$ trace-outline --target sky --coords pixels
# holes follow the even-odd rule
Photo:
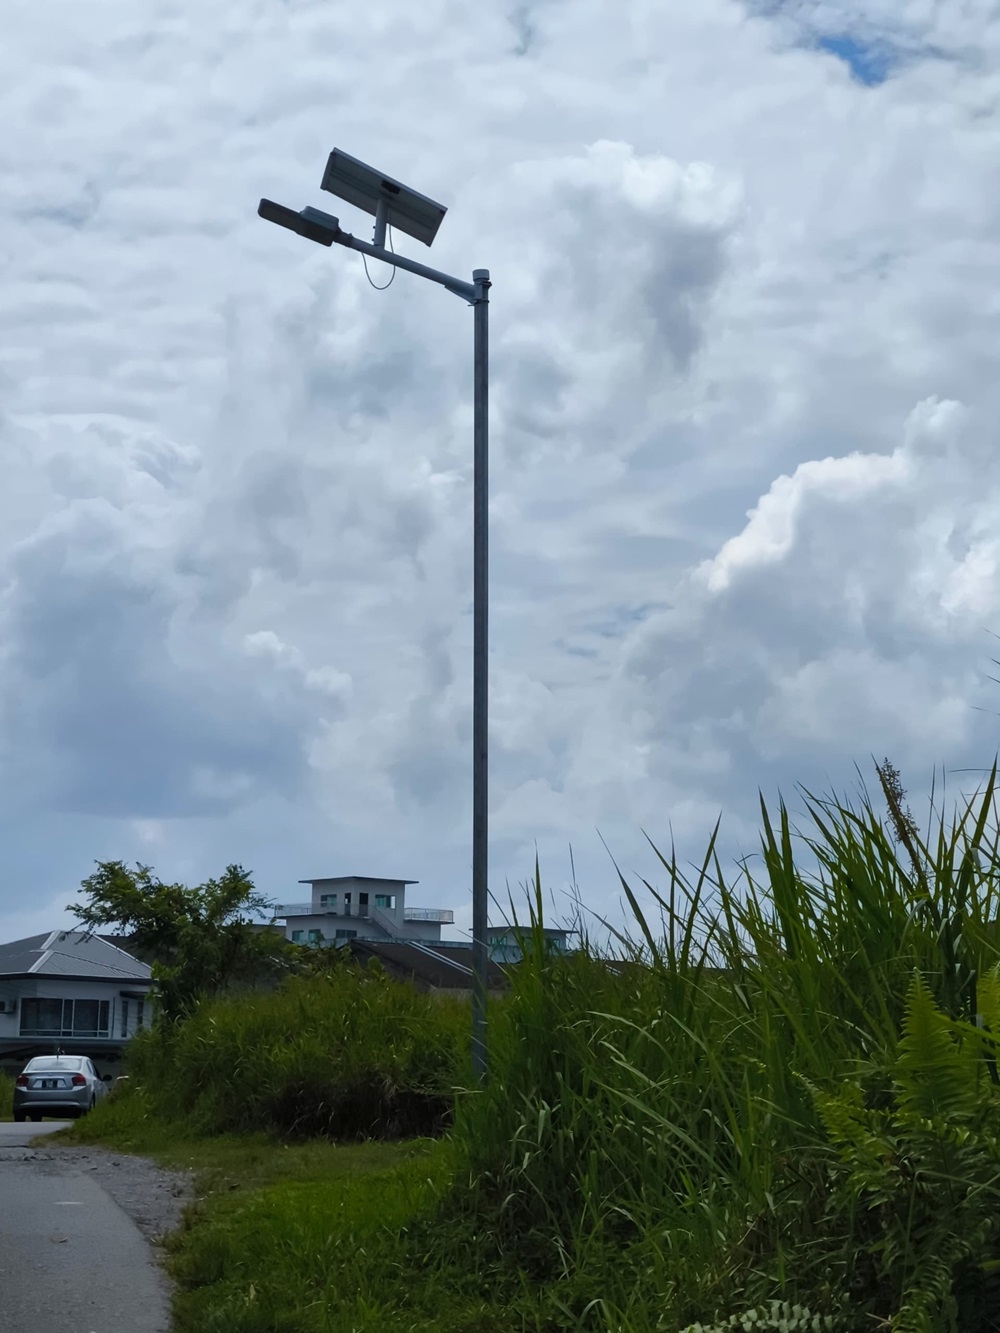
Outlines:
[[[1000,20],[992,0],[481,0],[370,0],[362,8],[307,0],[101,0],[12,7],[0,52],[0,698],[0,940],[55,928],[96,860],[142,861],[165,879],[200,882],[236,861],[279,903],[302,899],[301,878],[361,874],[418,880],[407,902],[456,910],[456,935],[468,930],[471,864],[472,312],[451,294],[403,273],[376,293],[357,254],[313,245],[256,217],[260,196],[335,213],[345,228],[367,238],[372,219],[318,189],[335,145],[449,206],[432,251],[400,235],[398,250],[461,277],[491,269],[490,887],[501,901],[539,867],[557,911],[573,876],[588,910],[613,918],[620,895],[615,869],[664,883],[651,843],[696,862],[719,815],[727,865],[757,848],[760,793],[800,809],[799,788],[850,793],[884,755],[898,766],[918,816],[935,773],[955,795],[973,788],[998,746],[1000,626],[1000,376]]]

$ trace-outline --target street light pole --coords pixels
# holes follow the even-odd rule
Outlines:
[[[322,187],[366,208],[375,215],[374,243],[365,242],[342,230],[337,218],[310,207],[297,212],[268,200],[260,200],[259,215],[327,247],[335,243],[435,282],[474,306],[473,640],[472,1015],[471,1054],[474,1077],[484,1082],[487,1068],[488,870],[488,582],[489,482],[488,405],[489,365],[488,328],[490,278],[488,269],[474,270],[471,284],[399,255],[385,247],[386,229],[395,217],[403,229],[430,245],[445,209],[334,149]]]
[[[488,270],[478,268],[472,275],[478,293],[474,307],[474,438],[473,703],[473,823],[472,870],[473,985],[472,1004],[472,1060],[474,1077],[483,1082],[487,1065],[486,1029],[487,951],[488,797],[488,481],[488,324],[490,279]]]

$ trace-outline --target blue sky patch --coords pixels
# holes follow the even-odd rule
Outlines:
[[[870,87],[879,85],[887,79],[896,61],[896,55],[890,47],[881,42],[869,43],[848,34],[820,36],[816,41],[816,46],[842,60],[848,67],[853,78],[858,82]]]

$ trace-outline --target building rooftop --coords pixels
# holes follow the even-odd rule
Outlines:
[[[150,968],[119,947],[100,937],[81,930],[48,932],[0,945],[0,977],[46,976],[118,981],[150,981]]]
[[[437,990],[470,990],[472,986],[471,946],[463,942],[444,942],[422,943],[355,939],[350,941],[348,947],[353,957],[362,962],[374,957],[392,973]],[[493,962],[488,962],[487,985],[491,990],[504,988],[508,983],[506,974],[502,968]]]
[[[378,877],[366,875],[328,876],[302,879],[297,882],[304,884],[350,882],[357,881],[361,882],[388,883],[406,885],[416,884],[420,881],[385,877]]]

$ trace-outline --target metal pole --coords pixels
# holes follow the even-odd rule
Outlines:
[[[476,294],[474,306],[474,428],[473,683],[473,752],[472,949],[472,1061],[474,1078],[484,1082],[487,1066],[486,1032],[488,883],[488,589],[488,348],[489,270],[479,268],[472,273]]]
[[[384,249],[385,245],[387,220],[387,205],[385,199],[379,199],[376,206],[376,217],[374,227],[373,244],[376,249]]]

